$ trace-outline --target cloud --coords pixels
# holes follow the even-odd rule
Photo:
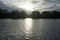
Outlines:
[[[22,3],[23,2],[28,1],[35,5],[36,5],[35,8],[41,11],[46,10],[60,10],[60,0],[0,0],[1,1],[7,5],[14,6],[12,5],[16,6]]]
[[[36,2],[35,0],[34,4],[37,4],[40,8],[39,10],[59,10],[60,8],[60,0],[41,0]],[[40,7],[40,6],[41,6],[42,7]]]
[[[60,5],[59,7],[60,3],[60,0],[44,0],[44,4],[43,2],[42,5],[45,5],[45,9],[49,10],[48,9],[52,10],[56,10],[60,9]],[[48,8],[46,8],[46,7],[47,7]]]

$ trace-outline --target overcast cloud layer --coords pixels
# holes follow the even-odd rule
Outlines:
[[[30,0],[0,0],[1,3],[1,1],[5,4],[11,6],[19,6],[17,5],[21,4],[21,2],[29,1],[30,2],[34,4],[34,6],[35,4],[37,8],[35,8],[41,11],[46,10],[56,10],[60,11],[60,0],[32,0],[34,1]]]

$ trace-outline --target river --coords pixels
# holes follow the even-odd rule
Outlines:
[[[0,19],[0,40],[60,40],[60,19],[35,19],[28,18],[24,19]]]

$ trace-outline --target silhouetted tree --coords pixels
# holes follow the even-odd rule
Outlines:
[[[8,11],[4,9],[0,9],[0,18],[26,18],[27,15],[25,11],[18,12],[20,11],[16,10],[15,10],[11,12],[8,12]]]
[[[50,18],[51,12],[47,11],[43,11],[41,15],[42,18]]]
[[[26,18],[27,16],[26,12],[25,11],[21,11],[20,14],[21,19],[22,18]]]
[[[60,18],[60,12],[56,11],[50,11],[52,12],[48,11],[43,11],[41,15],[41,18],[54,18],[52,19],[56,18]]]
[[[56,11],[52,11],[51,17],[54,18],[60,18],[60,12]]]
[[[14,10],[11,14],[11,18],[26,18],[27,15],[26,14],[24,11],[19,12],[17,9],[15,12]]]
[[[32,14],[29,15],[30,18],[40,18],[40,12],[38,11],[33,11]]]
[[[4,9],[0,9],[0,18],[7,18],[8,16],[8,11]]]
[[[20,12],[17,10],[13,11],[12,10],[11,17],[12,18],[20,18]]]
[[[36,19],[39,18],[54,18],[52,19],[56,18],[60,18],[60,12],[58,11],[43,11],[40,15],[40,12],[38,11],[33,11],[32,14],[28,15],[28,17]],[[2,9],[0,9],[0,18],[26,18],[27,16],[26,12],[25,11],[21,11],[15,10],[11,12],[8,12],[8,10]]]

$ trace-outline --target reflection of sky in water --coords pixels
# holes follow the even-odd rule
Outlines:
[[[29,39],[31,37],[33,32],[32,31],[32,27],[33,23],[32,25],[32,19],[28,18],[26,19],[25,20],[25,31],[26,37],[24,38]]]

